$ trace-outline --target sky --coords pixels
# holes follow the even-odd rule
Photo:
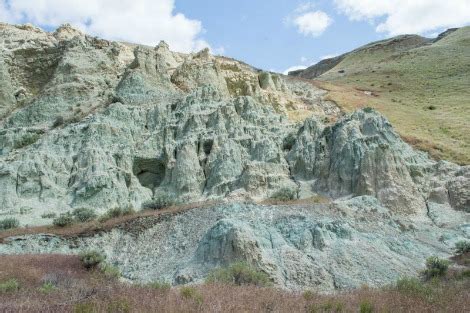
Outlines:
[[[30,23],[50,31],[65,23],[69,23],[89,34],[112,40],[119,40],[150,45],[155,45],[161,40],[168,42],[172,50],[191,53],[208,46],[214,54],[220,54],[238,59],[261,69],[281,72],[306,67],[326,58],[344,53],[370,42],[402,34],[419,34],[431,38],[448,28],[470,25],[470,0],[317,0],[313,1],[291,0],[0,0],[0,21],[17,24]]]

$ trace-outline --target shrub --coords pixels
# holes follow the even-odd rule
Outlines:
[[[297,190],[292,189],[288,188],[282,188],[274,193],[270,198],[274,200],[283,201],[288,201],[293,200],[298,198],[297,194]]]
[[[58,217],[54,219],[53,220],[53,225],[59,227],[66,227],[74,224],[75,220],[73,216],[70,212],[69,212],[62,214]]]
[[[362,110],[366,113],[373,113],[374,111],[374,109],[370,107],[366,107]]]
[[[41,214],[41,218],[46,219],[53,219],[57,217],[57,214],[55,213],[46,213],[42,215]]]
[[[426,261],[426,268],[423,272],[425,279],[428,279],[436,277],[440,277],[444,276],[447,272],[450,262],[447,260],[441,259],[435,256],[431,256],[433,257],[429,257]]]
[[[36,133],[29,133],[25,136],[23,137],[19,140],[14,143],[14,148],[16,149],[20,149],[27,146],[34,144],[40,137],[40,135]]]
[[[220,268],[213,271],[209,274],[206,280],[209,283],[224,283],[238,285],[247,285],[266,286],[270,285],[269,276],[265,273],[257,270],[251,266],[246,263],[242,262],[238,262],[233,264],[232,264],[226,268]]]
[[[429,110],[435,110],[438,108],[436,106],[432,105],[431,105],[426,108]]]
[[[106,262],[102,262],[99,264],[101,272],[104,274],[106,278],[111,279],[116,279],[120,277],[121,275],[121,271],[116,267]]]
[[[19,227],[19,221],[15,218],[7,218],[0,221],[0,230],[6,230],[13,229]]]
[[[86,251],[82,252],[79,256],[81,261],[85,268],[90,269],[96,268],[99,265],[105,260],[105,257],[97,251],[92,250],[90,251]]]
[[[143,205],[143,209],[148,210],[159,210],[163,209],[180,204],[180,202],[173,196],[166,194],[162,194],[160,195],[159,195],[150,202],[146,203]]]
[[[74,313],[93,313],[97,312],[97,310],[95,304],[90,302],[87,302],[83,303],[78,303],[74,305],[73,310]]]
[[[45,282],[39,289],[42,293],[46,293],[46,294],[54,291],[58,289],[52,282]]]
[[[410,278],[404,277],[405,278],[400,278],[396,283],[396,290],[404,294],[410,295],[425,296],[430,296],[432,292],[432,289],[425,285],[418,279],[414,278]]]
[[[0,294],[14,292],[19,290],[20,286],[16,279],[11,279],[0,283]]]
[[[203,301],[203,297],[196,288],[188,286],[185,286],[181,288],[180,292],[182,297],[186,299],[191,299],[193,300],[200,305]]]
[[[76,221],[81,222],[88,222],[93,220],[96,219],[97,216],[93,209],[87,208],[77,208],[79,209],[75,209],[72,214]]]
[[[166,292],[170,290],[171,288],[171,284],[164,282],[160,282],[156,281],[149,284],[149,287],[160,291]]]
[[[57,116],[53,123],[52,128],[56,128],[64,124],[65,120],[63,116]]]
[[[470,241],[458,241],[455,246],[455,250],[457,254],[464,254],[470,252]]]
[[[135,212],[133,209],[129,208],[124,209],[120,208],[113,208],[115,209],[110,209],[107,213],[102,216],[101,216],[99,220],[102,222],[106,221],[110,219],[116,218],[128,215],[134,214]]]
[[[372,304],[369,301],[365,300],[363,302],[362,300],[360,304],[359,311],[361,313],[372,313],[374,312],[374,308]]]
[[[123,299],[118,299],[110,302],[107,307],[107,312],[112,313],[126,313],[131,312],[130,307],[130,305],[127,300]]]

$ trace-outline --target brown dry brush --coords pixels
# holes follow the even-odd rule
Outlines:
[[[378,289],[365,288],[328,295],[324,295],[313,292],[289,292],[281,289],[250,286],[237,286],[226,284],[207,284],[174,288],[163,288],[159,285],[151,286],[141,286],[124,284],[115,279],[106,278],[98,271],[85,269],[78,257],[61,255],[26,255],[24,256],[0,256],[0,282],[13,278],[17,280],[20,286],[18,290],[0,293],[0,312],[75,312],[79,313],[100,312],[313,312],[470,312],[470,279],[466,278],[454,279],[455,273],[451,277],[431,282],[428,290],[413,289],[399,290],[394,287]],[[56,287],[49,291],[40,287],[49,281]]]

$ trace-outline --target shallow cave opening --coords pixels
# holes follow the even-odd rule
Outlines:
[[[211,153],[214,141],[212,139],[208,139],[210,140],[205,141],[203,145],[203,149],[205,154],[208,155]]]
[[[160,186],[165,176],[166,170],[165,164],[161,161],[157,159],[153,158],[135,158],[133,166],[133,172],[135,176],[139,179],[141,185],[152,190]]]

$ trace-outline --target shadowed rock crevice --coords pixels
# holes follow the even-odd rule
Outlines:
[[[133,166],[133,173],[138,179],[141,185],[152,190],[159,187],[165,177],[166,172],[166,168],[164,163],[158,159],[148,158],[135,158]]]

